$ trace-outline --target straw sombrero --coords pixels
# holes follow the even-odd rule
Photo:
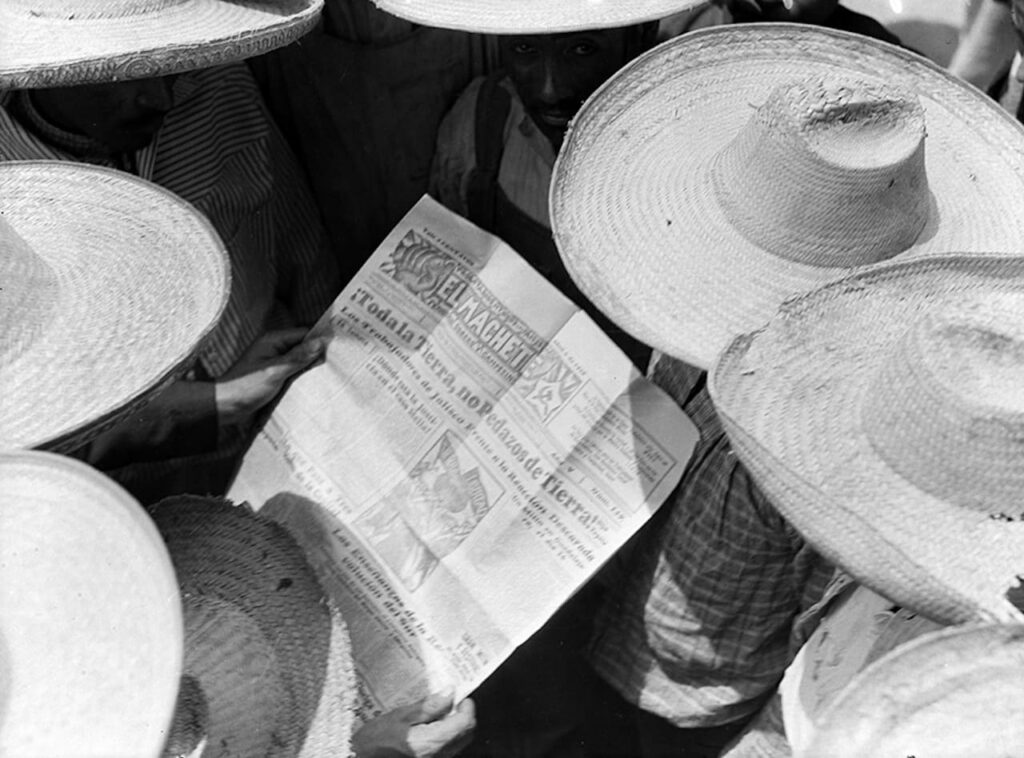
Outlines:
[[[863,265],[897,255],[960,251],[1017,251],[1024,236],[1024,131],[985,95],[915,54],[868,38],[807,25],[774,23],[710,28],[676,38],[635,59],[600,88],[578,112],[556,164],[550,199],[554,235],[565,264],[582,291],[615,322],[643,342],[705,369],[733,335],[761,326],[788,295],[807,291]]]
[[[556,3],[550,0],[374,0],[375,4],[386,12],[423,25],[489,34],[545,34],[627,26],[660,19],[703,4],[706,0],[565,0]]]
[[[941,623],[1024,620],[1016,595],[1024,578],[1024,296],[1024,257],[964,256],[954,255],[885,263],[787,302],[763,330],[734,339],[710,374],[709,389],[732,446],[777,509],[826,557],[884,597]]]
[[[41,161],[0,163],[0,437],[0,449],[40,447],[65,451],[80,445],[142,404],[184,370],[198,343],[216,323],[225,304],[229,285],[228,257],[213,227],[191,205],[155,185],[121,172],[73,163]]]
[[[176,579],[167,551],[143,509],[124,490],[85,464],[49,453],[26,451],[0,454],[0,708],[0,756],[158,756],[167,737],[179,684],[182,659],[182,619]]]
[[[1024,756],[1024,625],[988,625],[944,630],[925,635],[890,652],[858,674],[824,712],[808,749],[798,755],[808,758],[852,758],[862,756],[882,758],[904,758],[914,755],[931,758],[1007,758]]]
[[[154,77],[232,62],[259,55],[292,42],[310,30],[317,21],[324,0],[3,0],[0,4],[0,89],[41,88]]]
[[[203,756],[288,757],[347,756],[354,716],[356,684],[347,631],[336,606],[326,598],[300,547],[280,525],[254,514],[249,508],[213,498],[182,496],[162,501],[152,508],[152,515],[167,544],[180,584],[184,609],[185,639],[184,676],[199,692],[191,699],[202,727],[196,730],[206,741]]]

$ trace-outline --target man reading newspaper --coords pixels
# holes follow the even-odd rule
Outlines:
[[[285,524],[302,543],[327,590],[340,605],[349,627],[367,715],[389,709],[451,686],[459,699],[472,691],[571,597],[655,511],[677,482],[697,439],[694,427],[670,398],[644,378],[588,317],[499,240],[424,197],[397,226],[310,333],[327,343],[325,362],[300,376],[282,397],[249,450],[230,493]]]

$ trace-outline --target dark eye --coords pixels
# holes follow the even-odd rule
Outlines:
[[[582,57],[591,55],[597,52],[597,46],[590,42],[579,42],[570,47],[570,53],[573,55]]]
[[[535,53],[537,49],[536,47],[528,43],[522,42],[518,42],[512,45],[512,51],[515,55],[524,56],[531,55]]]

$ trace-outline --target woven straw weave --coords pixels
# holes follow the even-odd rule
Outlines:
[[[550,198],[553,231],[563,260],[580,289],[615,322],[643,342],[705,369],[734,335],[760,327],[787,296],[810,290],[884,257],[962,252],[1018,252],[1024,231],[1019,199],[1024,196],[1024,135],[1016,121],[983,94],[916,55],[868,38],[811,26],[776,23],[710,28],[673,39],[629,63],[591,97],[576,116],[556,164]]]
[[[187,203],[156,186],[122,172],[95,167],[49,161],[0,163],[0,343],[0,448],[74,449],[140,406],[187,368],[197,346],[218,320],[228,297],[229,277],[227,253],[210,223]]]
[[[879,758],[905,758],[913,755],[931,758],[1008,758],[1024,756],[1024,625],[995,625],[950,629],[925,635],[892,651],[857,675],[822,715],[814,739],[800,758],[873,756]]]
[[[1023,620],[1015,594],[1024,578],[1024,337],[1024,258],[948,256],[884,264],[786,303],[763,330],[734,339],[710,375],[709,388],[734,449],[780,512],[824,555],[881,595],[941,623]]]
[[[324,0],[2,0],[0,14],[0,89],[53,87],[154,77],[223,64],[262,54],[296,40],[316,25]]]
[[[377,6],[388,13],[428,26],[491,34],[547,34],[632,25],[663,18],[701,5],[701,0],[562,0],[555,2],[548,0],[373,0]]]
[[[184,496],[161,501],[151,512],[168,546],[180,582],[185,610],[186,639],[184,671],[199,683],[209,710],[207,744],[203,756],[275,757],[276,758],[348,756],[355,685],[347,632],[338,611],[327,599],[297,544],[280,525],[255,515],[249,508],[210,498]]]
[[[144,510],[120,487],[83,463],[49,453],[25,451],[0,455],[0,755],[133,758],[158,756],[171,722],[181,670],[182,652],[182,619],[176,581],[168,553]]]

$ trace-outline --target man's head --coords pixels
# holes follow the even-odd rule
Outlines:
[[[724,5],[729,11],[735,22],[741,23],[765,21],[776,21],[810,23],[823,23],[834,11],[840,0],[758,0],[716,0],[720,5]]]
[[[557,150],[560,146],[569,122],[589,95],[616,71],[653,42],[657,24],[650,23],[622,28],[589,30],[556,34],[514,35],[502,36],[499,41],[503,63],[529,115]]]
[[[44,117],[55,125],[68,131],[91,138],[114,154],[140,149],[151,142],[173,104],[172,87],[175,75],[162,77],[38,90],[31,91],[32,102]]]

